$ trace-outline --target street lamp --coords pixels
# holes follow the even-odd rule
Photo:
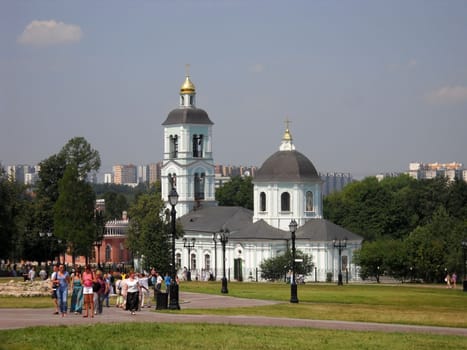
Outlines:
[[[291,233],[292,247],[292,269],[291,290],[291,295],[290,302],[293,303],[298,303],[299,301],[297,295],[297,287],[295,275],[295,256],[296,252],[295,247],[295,235],[297,228],[298,225],[294,218],[292,219],[289,225],[289,229]]]
[[[179,288],[176,277],[175,256],[175,248],[176,226],[176,212],[175,207],[178,201],[178,194],[175,188],[172,189],[168,196],[169,202],[172,208],[171,211],[171,223],[172,245],[172,275],[170,287],[170,298],[169,309],[174,310],[180,310],[179,299]]]
[[[229,239],[229,230],[226,228],[222,228],[218,234],[217,233],[217,238],[220,242],[222,246],[223,258],[223,273],[222,282],[221,293],[226,294],[228,293],[228,291],[226,273],[225,263],[226,263],[225,255],[226,249],[226,245]]]
[[[191,258],[191,249],[193,249],[194,248],[196,239],[194,238],[191,239],[191,241],[189,241],[185,238],[183,239],[184,243],[184,247],[188,249],[188,266],[187,277],[187,281],[191,281],[191,268],[190,264]]]
[[[215,261],[214,278],[215,282],[217,279],[217,244],[216,233],[214,233],[213,232],[212,237],[214,244],[214,249]]]
[[[339,253],[339,266],[338,281],[338,285],[343,285],[342,276],[342,260],[341,254],[343,249],[346,248],[347,244],[347,238],[344,238],[342,241],[341,239],[337,240],[336,238],[333,240],[333,244],[334,248],[337,248]]]
[[[100,268],[100,246],[101,248],[103,241],[102,243],[102,238],[98,237],[94,243],[94,246],[97,247],[97,264],[99,270]]]
[[[463,291],[466,292],[467,292],[467,279],[466,272],[467,274],[466,268],[467,260],[466,262],[467,248],[467,239],[465,239],[462,241],[463,253]]]

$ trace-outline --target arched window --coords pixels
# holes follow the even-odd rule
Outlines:
[[[311,191],[307,191],[306,194],[306,211],[309,212],[313,211],[313,193]]]
[[[193,134],[193,142],[192,147],[193,153],[193,157],[203,157],[203,135],[199,135],[195,134],[194,136]]]
[[[266,194],[263,192],[261,192],[260,195],[260,211],[266,211]]]
[[[208,271],[210,271],[211,267],[210,265],[211,263],[210,256],[209,254],[205,254],[204,258],[205,262],[204,261],[205,269]]]
[[[290,194],[287,192],[283,192],[281,195],[281,211],[290,211]]]
[[[190,269],[192,270],[196,270],[197,266],[196,265],[196,254],[194,253],[191,254]]]
[[[168,182],[169,187],[169,191],[174,188],[176,188],[177,184],[176,174],[175,173],[171,174],[169,172],[168,177],[169,184]]]
[[[181,264],[181,255],[180,253],[176,253],[175,259],[176,261],[175,265],[176,264],[177,271],[179,268],[180,270]]]
[[[169,139],[169,148],[170,158],[177,158],[178,154],[178,136],[176,135],[170,135]]]
[[[111,246],[109,243],[107,246],[106,244],[105,253],[105,261],[108,262],[112,260],[111,255]]]
[[[196,200],[204,200],[205,194],[204,195],[205,188],[204,190],[205,180],[205,173],[195,173],[194,179],[195,199]]]

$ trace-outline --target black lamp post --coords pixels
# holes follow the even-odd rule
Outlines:
[[[466,259],[467,251],[467,239],[465,239],[462,241],[463,253],[463,291],[466,292],[467,292],[467,279],[466,272],[467,274],[466,267],[467,263]]]
[[[333,241],[333,244],[334,248],[337,248],[339,253],[339,266],[338,281],[338,285],[343,285],[342,276],[342,256],[341,258],[342,251],[347,245],[347,238],[344,238],[342,241],[341,239],[337,240],[336,237]]]
[[[184,247],[188,249],[188,266],[187,277],[187,281],[191,281],[191,268],[190,264],[191,260],[191,249],[193,249],[194,248],[196,239],[194,238],[191,239],[191,241],[189,241],[185,238],[183,239],[184,243]]]
[[[178,201],[178,194],[174,187],[168,195],[169,202],[172,208],[171,211],[171,223],[172,245],[172,275],[170,287],[170,298],[169,309],[174,310],[180,310],[179,299],[179,288],[176,277],[175,254],[175,248],[176,226],[176,212],[175,207]]]
[[[221,293],[227,294],[228,292],[225,263],[226,263],[225,253],[226,251],[226,245],[229,239],[229,230],[224,228],[217,234],[217,238],[220,242],[222,246],[223,258],[223,273],[222,282]]]
[[[290,302],[293,303],[297,303],[299,302],[297,294],[297,287],[295,275],[295,257],[296,253],[295,246],[295,234],[297,229],[298,223],[293,218],[289,225],[289,229],[291,233],[292,247],[292,270],[291,291],[291,295]]]
[[[215,267],[214,272],[214,279],[216,282],[217,278],[217,238],[215,233],[213,233],[212,236],[214,244],[214,253],[215,259],[214,263]]]
[[[103,243],[101,238],[97,238],[95,242],[94,241],[94,245],[97,249],[97,264],[99,270],[100,268],[100,247],[102,246],[102,242]]]

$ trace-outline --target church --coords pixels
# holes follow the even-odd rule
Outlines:
[[[196,89],[188,73],[179,92],[179,107],[171,111],[163,123],[164,133],[164,150],[161,174],[162,197],[169,209],[168,194],[174,187],[179,195],[176,211],[184,230],[184,238],[176,241],[175,261],[180,275],[184,269],[192,279],[206,280],[210,275],[220,280],[223,272],[222,247],[216,237],[219,232],[228,233],[228,241],[225,245],[225,266],[227,279],[241,281],[262,281],[260,266],[263,260],[283,255],[291,246],[290,222],[295,219],[297,225],[295,244],[297,249],[312,257],[314,271],[304,279],[311,282],[337,281],[340,271],[347,281],[359,280],[358,266],[353,263],[353,252],[361,247],[362,237],[323,219],[322,181],[312,162],[304,155],[296,150],[288,123],[279,144],[279,149],[264,161],[253,180],[254,190],[254,211],[239,207],[218,206],[215,200],[214,162],[212,149],[213,123],[205,110],[196,107]]]

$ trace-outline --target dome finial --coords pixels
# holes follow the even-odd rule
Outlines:
[[[282,151],[288,151],[295,150],[295,147],[292,142],[292,138],[291,134],[289,130],[289,125],[291,122],[288,117],[287,117],[285,121],[286,125],[286,129],[284,135],[282,139],[282,142],[279,149]]]
[[[185,66],[186,72],[186,77],[184,82],[180,89],[180,94],[183,95],[188,94],[192,95],[196,93],[194,84],[191,82],[189,72],[190,64],[186,64]]]

